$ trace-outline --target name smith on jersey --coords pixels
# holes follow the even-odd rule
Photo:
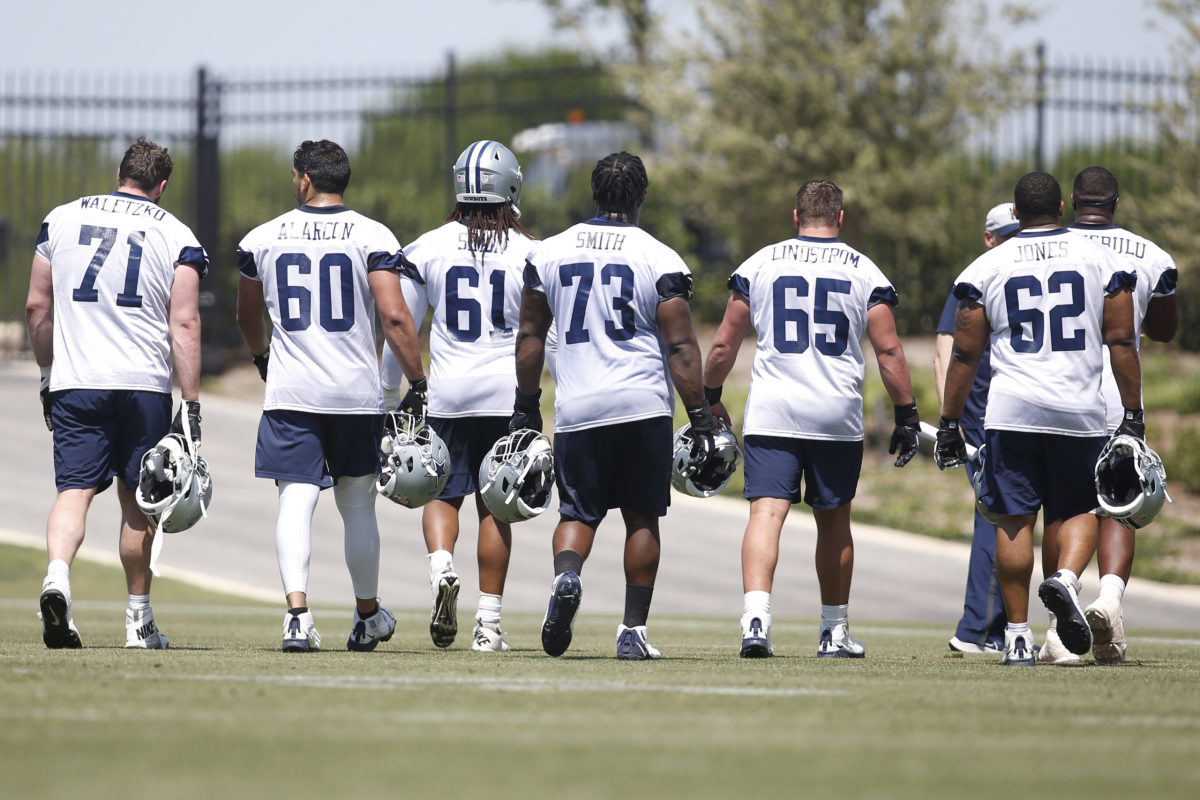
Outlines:
[[[318,241],[323,240],[347,240],[351,238],[352,230],[355,223],[335,220],[325,221],[306,221],[302,223],[292,220],[280,222],[280,230],[277,238],[281,240],[285,239]]]
[[[628,235],[609,231],[588,231],[576,232],[576,247],[580,249],[605,250],[622,250]]]

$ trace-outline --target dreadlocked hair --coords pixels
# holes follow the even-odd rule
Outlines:
[[[472,254],[485,254],[489,251],[498,251],[504,249],[508,244],[509,231],[513,230],[529,239],[537,238],[521,223],[510,203],[470,204],[458,202],[445,222],[461,222],[468,228],[467,246]]]
[[[622,151],[602,158],[596,165],[592,173],[591,182],[594,200],[600,213],[632,215],[644,197],[648,184],[648,177],[642,160],[635,155]]]

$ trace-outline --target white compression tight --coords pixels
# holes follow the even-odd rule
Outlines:
[[[379,531],[374,509],[375,493],[373,486],[374,476],[342,477],[334,488],[334,498],[345,528],[345,558],[356,598],[373,598],[377,596],[379,563]],[[320,493],[320,487],[311,484],[281,481],[279,485],[279,512],[276,531],[277,558],[285,593],[307,592],[311,546],[312,519]]]

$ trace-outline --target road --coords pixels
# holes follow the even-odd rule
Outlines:
[[[274,552],[275,490],[271,483],[253,476],[253,457],[259,407],[243,400],[204,395],[202,453],[214,474],[214,496],[208,519],[186,532],[166,539],[160,564],[164,575],[283,604]],[[960,613],[969,547],[867,525],[855,525],[855,570],[850,612],[855,622],[941,622],[950,636]],[[741,613],[740,543],[748,509],[744,502],[727,498],[695,499],[674,494],[670,513],[662,525],[663,553],[653,607],[654,615],[728,617],[732,627]],[[0,539],[42,545],[46,515],[55,496],[50,435],[42,424],[35,367],[31,362],[0,359],[0,442],[0,474],[5,496]],[[428,609],[430,599],[419,513],[381,499],[377,505],[381,528],[381,597],[391,608]],[[775,619],[817,620],[819,600],[813,566],[814,527],[806,507],[797,507],[785,527],[773,601]],[[556,518],[552,511],[514,527],[513,555],[504,600],[505,610],[544,612],[552,575],[550,538]],[[353,596],[343,560],[341,527],[332,496],[325,492],[315,515],[309,598],[314,606],[349,607]],[[1200,630],[1200,589],[1133,580],[1126,596],[1126,627]],[[614,513],[601,525],[593,553],[584,570],[584,613],[612,613],[615,625],[623,608],[622,537],[619,515]],[[89,532],[82,555],[115,563],[118,513],[114,489],[99,495],[89,518]],[[465,587],[460,605],[467,622],[476,600],[477,572],[473,561],[475,516],[467,507],[456,565]],[[1094,597],[1098,581],[1093,565],[1085,576],[1084,602]],[[1036,627],[1044,620],[1039,609],[1034,616]]]

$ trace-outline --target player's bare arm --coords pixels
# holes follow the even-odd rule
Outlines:
[[[384,338],[397,359],[405,376],[411,384],[426,379],[421,360],[419,343],[415,323],[404,299],[398,272],[387,270],[376,270],[368,273],[368,283],[382,323]]]
[[[717,331],[711,348],[705,363],[703,382],[705,393],[709,400],[714,416],[731,425],[732,421],[720,398],[721,387],[735,364],[741,344],[750,331],[752,326],[749,303],[746,297],[735,291],[730,297],[723,319]]]
[[[660,302],[657,307],[656,318],[666,351],[667,365],[684,406],[689,409],[704,405],[705,401],[701,376],[701,358],[699,346],[691,323],[690,308],[687,300],[679,295]]]
[[[517,387],[520,392],[527,395],[534,395],[539,392],[541,375],[544,364],[545,352],[545,339],[552,321],[553,315],[544,293],[528,288],[523,288],[520,321],[516,339],[516,361]]]
[[[935,349],[933,361],[933,366],[935,382],[935,388],[940,406],[944,397],[947,370],[952,355],[954,338],[952,334],[946,333],[937,333],[935,340]]]
[[[239,281],[237,304],[237,325],[244,341],[253,356],[263,354],[269,349],[269,342],[266,321],[266,305],[261,282],[242,276]]]
[[[1105,297],[1102,330],[1105,342],[1109,346],[1110,360],[1123,406],[1127,409],[1142,409],[1140,363],[1136,338],[1132,293],[1128,290],[1121,290]]]
[[[958,419],[961,415],[981,358],[987,347],[990,331],[990,326],[983,306],[971,300],[960,301],[955,317],[955,332],[952,352],[946,375],[946,380],[941,408],[941,416],[950,419]]]
[[[53,355],[53,293],[51,265],[48,259],[35,255],[32,262],[30,284],[26,306],[26,317],[29,335],[37,365],[44,368],[50,366]]]
[[[1175,294],[1158,297],[1152,297],[1149,302],[1142,329],[1147,336],[1154,341],[1163,342],[1171,341],[1177,333],[1179,320],[1179,315]]]
[[[198,401],[201,363],[201,320],[199,310],[199,291],[200,271],[195,265],[185,263],[176,265],[169,303],[169,328],[171,337],[174,366],[181,390],[182,399],[186,401]]]
[[[914,402],[910,375],[902,344],[896,331],[894,317],[891,307],[885,303],[877,303],[868,309],[866,332],[876,356],[882,382],[894,405],[908,405]]]

